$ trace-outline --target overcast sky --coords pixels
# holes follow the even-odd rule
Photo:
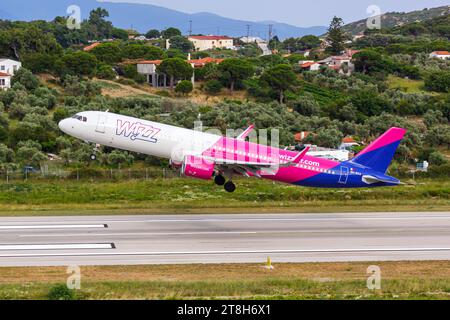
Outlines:
[[[273,20],[279,22],[283,22],[299,26],[303,26],[328,25],[331,18],[335,15],[343,18],[346,23],[361,19],[369,16],[366,9],[371,5],[376,5],[381,8],[382,13],[392,11],[411,11],[419,9],[435,7],[445,5],[450,5],[450,0],[305,0],[188,0],[102,0],[109,2],[133,2],[153,4],[188,13],[207,12],[215,13],[230,18],[254,21]]]

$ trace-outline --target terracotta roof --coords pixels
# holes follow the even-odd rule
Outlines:
[[[144,61],[139,61],[138,64],[150,64],[159,65],[161,64],[163,60],[142,60]]]
[[[10,77],[10,75],[6,73],[0,72],[0,77]]]
[[[306,62],[302,64],[301,67],[303,68],[307,68],[317,63],[318,62]]]
[[[448,51],[435,51],[431,53],[433,53],[439,55],[450,55],[450,52]]]
[[[187,62],[194,65],[194,67],[202,67],[208,63],[214,63],[218,64],[222,62],[223,62],[224,59],[217,59],[209,57],[205,57],[207,58],[197,59],[196,59],[185,61]],[[159,65],[161,64],[163,60],[146,60],[137,62],[139,64],[150,64]]]
[[[343,143],[356,143],[356,142],[353,138],[348,136],[349,137],[344,137],[342,140]]]
[[[187,37],[190,38],[200,40],[232,40],[232,38],[225,36],[191,36]]]
[[[202,67],[207,64],[210,63],[214,63],[219,64],[225,60],[223,59],[217,59],[209,57],[205,57],[207,58],[189,60],[188,62],[191,64],[194,64],[194,67]]]
[[[102,43],[97,42],[92,44],[88,46],[87,46],[82,50],[86,51],[90,51]]]
[[[305,131],[297,133],[294,136],[295,141],[301,141],[307,137],[310,133],[309,131]]]

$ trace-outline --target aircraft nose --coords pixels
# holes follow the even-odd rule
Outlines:
[[[70,119],[64,119],[59,122],[58,126],[62,132],[68,133],[71,127],[70,123]]]

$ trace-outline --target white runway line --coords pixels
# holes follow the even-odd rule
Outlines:
[[[116,247],[111,243],[103,243],[98,244],[92,243],[87,243],[85,244],[45,244],[17,245],[12,244],[8,245],[0,245],[0,251],[5,250],[55,250],[76,249],[112,249]]]
[[[69,225],[65,224],[67,225],[0,225],[0,230],[5,230],[26,229],[86,229],[103,228],[107,228],[107,225],[103,224],[94,224],[74,225]]]
[[[302,249],[280,250],[275,249],[271,250],[255,250],[205,251],[177,252],[97,252],[75,253],[51,253],[9,254],[0,254],[0,258],[5,257],[60,257],[65,256],[69,257],[108,256],[166,256],[189,255],[195,256],[196,255],[218,255],[241,254],[273,254],[296,253],[345,253],[368,252],[425,252],[450,251],[450,247],[436,247],[432,248],[361,248],[339,249]]]

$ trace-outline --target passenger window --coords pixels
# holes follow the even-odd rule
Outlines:
[[[83,117],[82,120],[83,122],[87,122],[87,118],[85,117]]]

